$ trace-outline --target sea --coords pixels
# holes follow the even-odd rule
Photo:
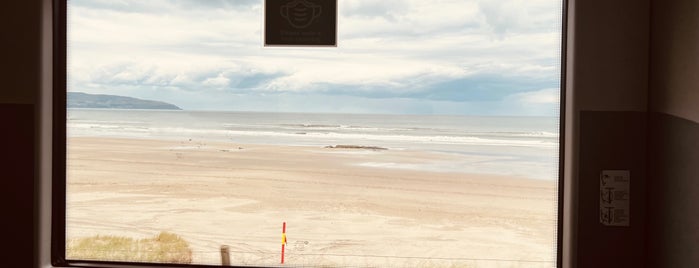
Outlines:
[[[371,166],[390,168],[422,169],[440,172],[456,172],[518,176],[533,179],[557,181],[559,165],[559,117],[429,115],[344,114],[205,111],[171,110],[79,109],[70,108],[67,113],[67,137],[99,137],[186,140],[229,142],[235,144],[254,144],[321,147],[339,145],[376,146],[392,150],[410,150],[431,152],[456,156],[457,161],[435,162],[420,164],[382,163],[365,163]]]

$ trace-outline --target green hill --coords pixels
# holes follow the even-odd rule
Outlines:
[[[140,99],[129,97],[112,95],[96,94],[90,94],[78,92],[68,92],[67,97],[67,108],[98,108],[121,109],[150,109],[173,110],[183,110],[175,105],[159,101],[147,100]]]

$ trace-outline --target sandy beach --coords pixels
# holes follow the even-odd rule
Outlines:
[[[72,137],[68,142],[67,235],[69,239],[97,235],[116,235],[134,237],[149,237],[162,231],[178,234],[188,241],[193,251],[193,263],[220,265],[220,245],[230,246],[232,264],[278,266],[280,261],[282,223],[287,222],[286,266],[425,267],[555,267],[556,181],[419,169],[420,163],[449,162],[455,155],[416,151],[242,144],[193,140],[155,140]]]

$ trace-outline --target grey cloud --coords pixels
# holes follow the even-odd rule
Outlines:
[[[272,81],[273,80],[284,76],[287,74],[275,73],[252,73],[254,74],[245,75],[240,78],[235,86],[242,89],[253,89],[260,88]]]
[[[110,65],[99,68],[91,74],[91,84],[100,84],[105,87],[135,86],[175,88],[186,91],[194,91],[223,90],[231,92],[240,92],[263,91],[266,85],[275,79],[287,76],[288,74],[277,72],[267,72],[257,71],[250,69],[241,69],[219,68],[182,73],[165,72],[155,67],[146,67],[136,64],[118,64],[114,65]],[[206,81],[212,79],[223,78],[229,81],[226,85],[207,85]]]
[[[219,9],[232,8],[249,7],[262,4],[262,0],[177,0],[173,2],[179,7],[189,9],[189,8],[206,9]]]
[[[210,10],[232,8],[248,8],[257,5],[261,5],[262,0],[168,0],[152,0],[130,1],[96,0],[71,0],[69,6],[74,7],[79,7],[129,13],[164,13],[199,10],[203,11]]]
[[[256,92],[267,91],[267,85],[276,79],[288,76],[289,74],[278,72],[262,72],[251,70],[221,70],[217,71],[211,71],[204,75],[198,75],[196,82],[197,84],[202,83],[208,79],[213,78],[224,78],[229,81],[228,85],[216,87],[217,89],[235,93]],[[202,89],[195,84],[192,89]]]
[[[528,33],[555,32],[560,30],[562,13],[561,12],[560,1],[540,2],[531,2],[533,3],[503,0],[494,1],[490,0],[479,0],[478,4],[480,12],[483,16],[487,25],[496,36],[502,37],[508,34],[515,33],[519,34]],[[526,5],[521,3],[527,3]]]
[[[354,17],[354,16],[367,18],[376,17],[381,17],[390,21],[394,21],[397,17],[409,10],[409,1],[395,1],[385,0],[383,1],[345,1],[341,2],[341,15],[349,17]]]
[[[399,98],[431,100],[436,101],[502,101],[513,94],[539,90],[543,88],[558,88],[558,80],[554,78],[546,79],[539,79],[523,76],[510,76],[499,74],[479,74],[466,77],[442,81],[434,81],[440,78],[413,78],[413,82],[404,83],[404,86],[398,87],[386,85],[335,84],[325,83],[314,83],[315,91],[328,95],[340,95],[362,97],[373,99]]]
[[[169,9],[170,5],[166,5],[161,1],[156,0],[146,1],[122,1],[100,0],[71,0],[69,3],[69,13],[71,8],[85,8],[116,12],[135,13],[149,13],[161,11],[165,9]]]
[[[480,9],[485,18],[486,22],[492,29],[496,34],[501,35],[506,33],[512,27],[516,25],[516,17],[511,14],[507,14],[504,12],[508,9],[502,5],[504,5],[503,1],[482,1],[478,4]]]
[[[497,101],[502,100],[513,94],[518,93],[537,90],[545,88],[557,87],[557,79],[539,79],[528,77],[509,76],[500,74],[482,74],[469,77],[442,82],[430,86],[431,90],[410,95],[411,97],[424,98],[434,100],[473,101]]]

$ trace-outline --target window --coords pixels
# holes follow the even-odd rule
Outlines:
[[[55,113],[57,143],[55,148],[53,258],[59,265],[136,264],[265,266],[438,267],[550,267],[558,265],[559,246],[560,112],[562,2],[557,0],[520,1],[464,0],[420,1],[338,0],[338,47],[264,47],[263,42],[263,0],[194,0],[104,1],[72,0],[59,2],[59,42],[66,54],[59,53]],[[289,0],[303,14],[303,5],[321,5],[319,0]]]

